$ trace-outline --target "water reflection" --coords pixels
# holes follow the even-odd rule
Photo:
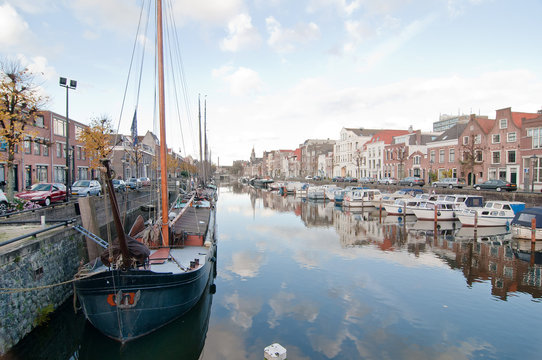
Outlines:
[[[249,192],[253,209],[256,202],[262,200],[262,206],[279,212],[293,212],[309,228],[334,228],[338,236],[342,248],[371,246],[382,251],[398,251],[411,253],[417,256],[426,253],[434,253],[444,261],[450,268],[461,270],[468,285],[472,286],[479,282],[491,282],[491,294],[502,300],[506,300],[511,293],[520,292],[528,293],[534,298],[540,298],[542,290],[542,244],[537,244],[536,249],[531,250],[530,242],[513,240],[510,231],[505,227],[483,227],[476,229],[469,227],[462,227],[459,221],[444,221],[436,224],[432,221],[420,221],[414,216],[389,216],[374,208],[354,210],[338,207],[331,201],[312,201],[291,195],[285,196],[263,189],[239,186],[235,189],[238,193]]]

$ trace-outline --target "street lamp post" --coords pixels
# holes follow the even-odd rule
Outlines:
[[[531,174],[531,192],[534,192],[534,187],[535,169],[536,163],[538,159],[536,155],[534,154],[530,157],[531,163],[531,169],[532,167]]]
[[[68,79],[64,77],[60,77],[59,81],[59,85],[66,88],[66,148],[66,199],[69,199],[71,191],[70,190],[71,186],[70,181],[70,171],[69,150],[69,100],[69,89],[75,90],[77,86],[77,80],[70,80],[68,85]]]

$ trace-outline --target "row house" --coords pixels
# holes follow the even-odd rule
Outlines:
[[[157,174],[160,164],[159,142],[157,137],[152,132],[148,131],[145,136],[138,136],[135,145],[132,136],[119,134],[110,134],[110,142],[112,149],[111,163],[117,178],[128,179],[132,177],[148,177],[153,179],[158,178]],[[171,155],[175,155],[173,152]]]
[[[522,128],[520,134],[520,143],[519,147],[522,165],[523,183],[526,189],[528,189],[530,184],[531,189],[537,188],[538,189],[542,187],[542,110],[538,112],[537,117],[522,118]]]
[[[422,162],[424,168],[429,169],[428,181],[439,179],[445,177],[464,177],[469,185],[492,179],[500,179],[526,186],[531,182],[532,186],[538,189],[541,185],[540,166],[542,151],[538,144],[538,130],[542,123],[542,114],[534,113],[512,112],[510,108],[496,110],[496,119],[490,119],[484,116],[471,115],[470,120],[466,123],[461,122],[447,130],[434,141],[427,144],[427,156]]]
[[[370,140],[364,144],[360,153],[361,157],[360,169],[361,177],[367,177],[379,179],[386,176],[390,176],[390,167],[384,168],[385,152],[385,148],[392,143],[394,137],[409,134],[409,130],[381,130],[372,136]]]
[[[518,184],[520,181],[524,184],[528,184],[525,178],[521,176],[523,169],[530,169],[530,155],[538,156],[542,155],[539,149],[534,149],[528,140],[523,148],[521,145],[520,136],[522,136],[522,130],[525,129],[523,136],[528,137],[527,128],[523,123],[532,120],[531,124],[535,127],[536,121],[541,115],[537,113],[512,112],[510,108],[505,108],[496,111],[496,116],[495,123],[489,133],[490,139],[488,146],[489,161],[484,162],[484,169],[487,173],[487,179],[501,179]]]
[[[361,177],[361,166],[363,159],[362,147],[367,142],[378,132],[382,130],[378,129],[347,128],[342,128],[340,132],[340,139],[336,141],[333,150],[333,165],[332,163],[333,172],[332,176],[342,176]]]
[[[396,136],[392,139],[392,143],[384,147],[384,176],[396,178],[400,179],[409,176],[417,176],[423,178],[426,176],[426,170],[423,168],[421,160],[427,156],[427,144],[437,138],[441,134],[436,132],[432,133],[423,133],[419,130],[413,131],[411,127],[408,134]]]
[[[65,183],[67,174],[66,147],[66,117],[50,111],[41,111],[35,116],[33,125],[26,130],[33,137],[28,137],[21,146],[16,146],[15,160],[13,165],[14,177],[14,190],[19,191],[38,182],[56,182]],[[88,126],[69,118],[69,137],[68,161],[71,170],[70,179],[75,180],[92,178],[98,176],[96,172],[90,169],[89,161],[83,149],[83,143],[78,140],[80,132]],[[7,148],[5,143],[0,143],[0,181],[7,181]]]
[[[300,145],[301,153],[301,159],[300,163],[301,167],[301,176],[305,176],[309,175],[312,176],[317,175],[318,171],[318,158],[320,154],[326,154],[331,151],[332,151],[335,144],[335,140],[309,139]]]
[[[293,151],[291,150],[273,150],[275,151],[264,152],[263,160],[266,165],[264,174],[269,177],[276,178],[285,178],[289,171],[289,159]]]
[[[318,175],[322,177],[323,178],[332,178],[333,176],[333,158],[334,160],[333,152],[329,152],[326,154],[320,154],[318,158]]]

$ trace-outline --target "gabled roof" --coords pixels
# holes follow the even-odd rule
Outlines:
[[[353,132],[355,135],[360,136],[372,136],[379,132],[380,131],[382,131],[382,129],[373,129],[355,128],[346,128],[344,129]]]
[[[523,118],[528,119],[532,119],[537,117],[541,115],[537,113],[512,112],[512,120],[516,126],[516,127],[521,128],[522,126],[522,120]]]
[[[449,129],[448,129],[435,139],[433,142],[443,141],[457,139],[462,134],[464,130],[467,126],[467,123],[457,123]]]
[[[388,145],[392,143],[393,137],[403,135],[409,134],[409,130],[381,130],[372,136],[372,137],[366,144],[366,145],[372,143],[383,141],[384,143]]]
[[[475,117],[474,120],[475,121],[477,122],[484,133],[487,134],[489,133],[495,124],[495,120],[494,119],[482,118]]]

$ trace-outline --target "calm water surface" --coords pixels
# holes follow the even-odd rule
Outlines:
[[[8,355],[9,359],[41,358],[62,359],[263,359],[263,349],[276,341],[286,348],[291,359],[542,359],[542,293],[541,268],[538,259],[518,250],[531,248],[528,244],[513,242],[505,229],[480,229],[475,243],[472,229],[461,229],[457,223],[442,224],[434,233],[434,223],[380,216],[378,212],[347,212],[328,203],[306,202],[294,197],[283,197],[264,191],[235,185],[221,187],[218,208],[218,263],[215,295],[212,286],[194,310],[185,317],[158,332],[140,340],[121,346],[98,333],[79,315],[73,315],[71,302],[55,314],[48,327],[40,328],[26,338]]]

